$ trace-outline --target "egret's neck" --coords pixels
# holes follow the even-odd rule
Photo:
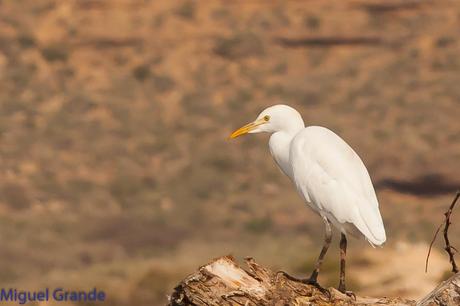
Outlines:
[[[304,126],[299,127],[299,128],[294,130],[286,131],[279,131],[272,134],[269,141],[269,147],[271,154],[278,165],[281,169],[288,177],[292,179],[292,170],[289,161],[290,144],[295,136]]]

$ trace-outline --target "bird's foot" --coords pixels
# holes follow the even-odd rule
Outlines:
[[[356,301],[356,296],[354,292],[350,291],[345,291],[344,294],[351,298],[355,301]]]
[[[281,274],[286,278],[292,281],[303,283],[303,280],[290,275],[286,272],[281,270],[277,272],[277,274]]]
[[[354,292],[346,290],[344,286],[339,285],[339,286],[338,290],[342,293],[356,301],[356,296]]]
[[[320,292],[328,297],[328,299],[331,299],[331,295],[330,291],[326,288],[322,287],[317,281],[316,279],[309,278],[307,279],[301,279],[302,283],[307,284],[313,286],[320,291]]]
[[[329,290],[323,287],[318,283],[316,279],[313,278],[301,279],[294,277],[283,271],[278,271],[277,273],[284,275],[289,280],[305,284],[313,286],[320,291],[320,292],[328,297],[328,299],[331,299],[331,294]]]

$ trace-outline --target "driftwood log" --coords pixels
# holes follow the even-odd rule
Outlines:
[[[385,297],[375,298],[357,296],[355,299],[341,293],[333,288],[329,288],[330,296],[323,293],[313,286],[288,279],[283,273],[276,273],[259,265],[251,258],[246,258],[247,269],[241,268],[231,256],[225,256],[216,259],[198,269],[198,271],[187,277],[177,285],[169,299],[169,306],[202,305],[208,306],[239,305],[249,306],[258,305],[376,305],[412,305],[417,306],[440,305],[460,305],[460,274],[458,273],[442,283],[424,298],[419,301],[409,300],[401,298],[389,298]]]

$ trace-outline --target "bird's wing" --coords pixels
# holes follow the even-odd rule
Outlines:
[[[368,171],[359,157],[347,143],[330,130],[320,127],[308,127],[301,131],[291,142],[290,153],[290,162],[292,167],[293,179],[299,192],[316,207],[318,211],[326,216],[331,217],[340,224],[353,223],[371,244],[380,245],[387,239],[378,206],[378,202]]]

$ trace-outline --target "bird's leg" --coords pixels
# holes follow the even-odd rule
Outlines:
[[[338,290],[348,296],[356,298],[355,294],[353,292],[349,291],[346,290],[345,279],[345,271],[346,259],[347,241],[345,233],[341,233],[340,248],[340,276]]]
[[[330,224],[327,218],[323,217],[325,224],[326,228],[325,239],[323,247],[319,256],[315,264],[315,267],[310,277],[306,279],[299,279],[292,276],[283,271],[278,271],[278,273],[282,274],[290,280],[307,284],[311,285],[315,287],[324,294],[330,298],[331,294],[327,289],[320,286],[317,280],[320,268],[326,253],[328,249],[332,239],[332,232]]]
[[[331,294],[328,289],[324,288],[317,283],[317,280],[313,281],[310,279],[301,279],[294,277],[283,271],[278,271],[277,273],[281,274],[286,278],[292,281],[313,286],[319,290],[322,294],[326,295],[329,299],[331,298]]]
[[[346,292],[345,277],[346,254],[347,245],[347,241],[346,236],[342,233],[341,232],[340,249],[340,277],[338,290],[344,293]]]
[[[317,279],[322,263],[332,240],[332,232],[330,224],[326,217],[323,217],[325,224],[326,229],[324,242],[323,247],[318,258],[316,262],[315,267],[309,279],[303,280],[304,283],[309,284],[314,286],[324,294],[328,296],[330,299],[331,295],[330,292],[325,288],[319,285]]]
[[[323,219],[325,223],[326,230],[324,244],[319,256],[316,262],[315,267],[309,279],[309,283],[313,284],[317,284],[317,278],[323,261],[332,239],[332,232],[330,224],[327,218],[323,217]]]

